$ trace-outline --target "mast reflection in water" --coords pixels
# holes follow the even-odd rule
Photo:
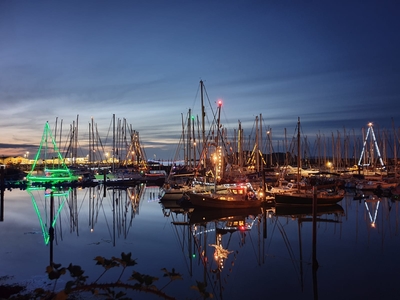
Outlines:
[[[160,269],[174,269],[183,276],[183,280],[171,282],[163,291],[177,299],[198,299],[200,294],[192,286],[202,286],[217,299],[243,299],[255,296],[306,299],[342,299],[371,298],[388,299],[400,293],[398,285],[389,283],[398,277],[398,270],[394,266],[400,263],[398,252],[400,248],[399,225],[399,202],[384,198],[354,200],[348,196],[337,206],[319,208],[315,220],[315,239],[313,240],[312,210],[296,209],[287,210],[266,208],[245,210],[200,210],[187,205],[182,207],[176,203],[158,203],[159,187],[140,186],[117,188],[99,186],[92,188],[66,190],[59,194],[54,193],[53,217],[50,218],[50,198],[45,190],[20,190],[4,191],[4,219],[0,224],[0,255],[0,277],[8,276],[10,282],[28,282],[33,286],[43,286],[46,281],[45,267],[49,264],[49,251],[48,236],[50,225],[54,226],[53,261],[67,267],[69,263],[81,265],[89,279],[95,280],[102,271],[93,260],[96,256],[111,257],[130,252],[138,263],[133,269],[159,278],[157,286],[162,287],[166,282]],[[103,280],[115,280],[117,275],[112,273]],[[140,294],[141,299],[155,299],[146,295]],[[126,273],[122,280],[127,280],[130,274]]]

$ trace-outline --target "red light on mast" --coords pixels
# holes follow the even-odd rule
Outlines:
[[[222,107],[222,100],[218,100],[218,107]]]

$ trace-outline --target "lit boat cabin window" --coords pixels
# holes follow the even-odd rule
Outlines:
[[[244,195],[245,193],[245,189],[239,188],[241,189],[233,189],[231,190],[232,194],[240,195]]]

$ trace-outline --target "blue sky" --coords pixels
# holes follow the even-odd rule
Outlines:
[[[199,81],[203,79],[207,92],[207,115],[212,118],[208,102],[215,106],[218,99],[224,100],[220,119],[223,125],[231,134],[240,120],[247,136],[251,133],[256,116],[262,115],[264,126],[272,129],[274,139],[282,138],[285,128],[290,136],[294,131],[299,116],[303,132],[311,139],[318,134],[329,136],[345,129],[359,134],[372,121],[376,130],[392,130],[400,127],[400,5],[398,1],[197,1],[193,0],[145,1],[16,1],[2,0],[0,4],[0,155],[21,155],[27,151],[34,152],[40,141],[44,125],[48,121],[53,128],[56,118],[63,121],[65,132],[79,114],[80,134],[79,139],[86,140],[88,124],[93,117],[100,133],[106,139],[113,113],[118,119],[125,119],[139,133],[148,158],[174,159],[181,132],[181,117],[191,108],[195,115],[200,115]]]

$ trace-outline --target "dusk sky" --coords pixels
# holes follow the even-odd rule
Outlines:
[[[80,139],[87,139],[88,126],[92,116],[101,134],[106,139],[113,113],[119,119],[125,118],[139,134],[148,158],[173,159],[181,133],[181,119],[191,107],[193,114],[200,116],[199,80],[203,80],[207,91],[206,107],[208,118],[212,118],[208,101],[216,108],[217,99],[222,99],[221,123],[231,134],[241,120],[245,135],[251,133],[256,116],[262,114],[263,126],[272,128],[273,137],[283,136],[285,127],[289,135],[293,134],[299,116],[303,132],[313,139],[318,133],[328,136],[344,129],[358,133],[372,121],[376,130],[400,128],[400,1],[237,1],[209,0],[79,1],[32,1],[0,0],[0,155],[22,155],[27,151],[36,152],[46,120],[53,129],[56,118],[63,121],[66,135],[70,125],[79,115]]]

